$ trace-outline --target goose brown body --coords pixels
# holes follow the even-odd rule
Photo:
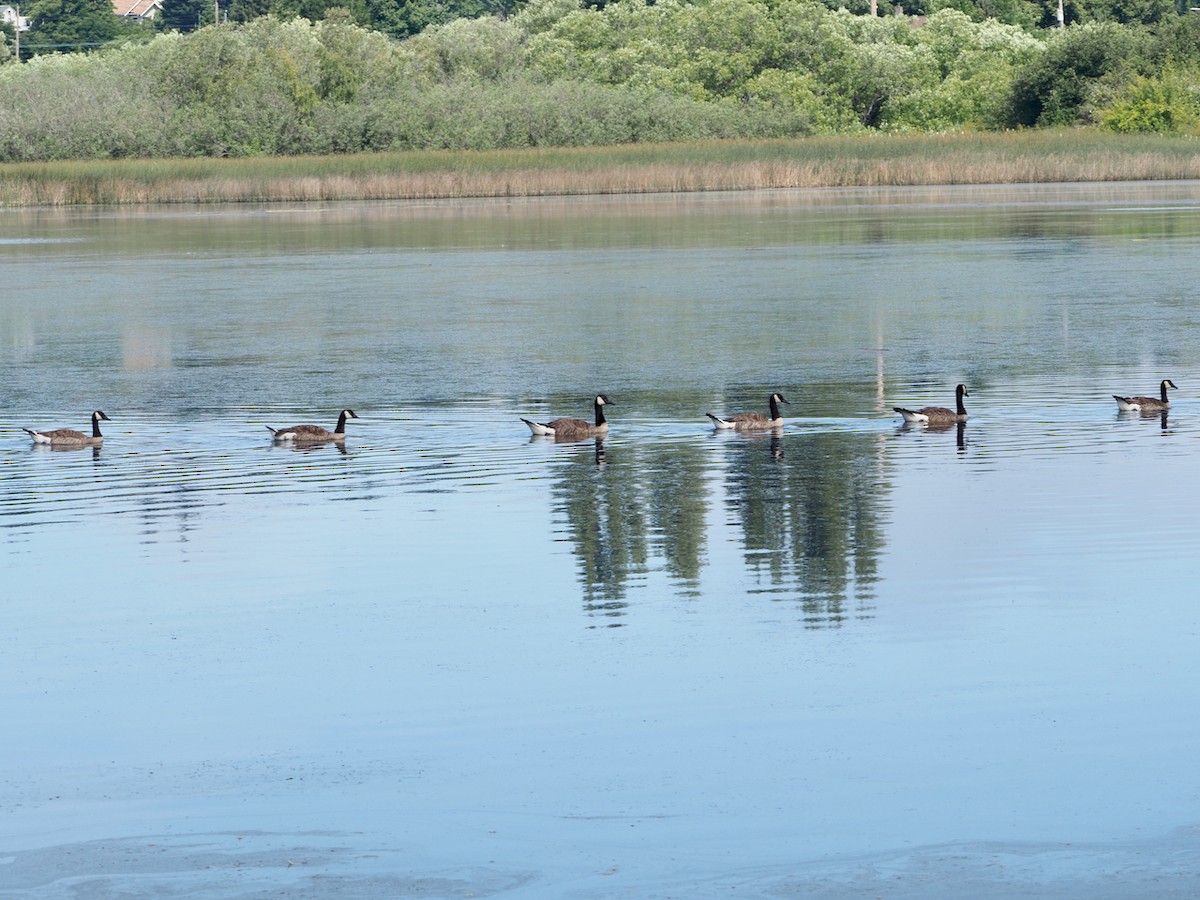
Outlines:
[[[770,416],[757,413],[738,413],[731,416],[723,417],[710,413],[705,413],[713,422],[715,428],[722,430],[734,430],[743,431],[779,428],[783,427],[783,419],[779,412],[778,403],[790,403],[779,393],[773,393],[769,399]]]
[[[893,407],[894,411],[900,414],[906,422],[931,425],[947,425],[967,421],[968,415],[964,405],[963,398],[969,395],[964,384],[959,384],[956,388],[956,409],[950,409],[945,407],[929,406],[914,410],[900,407]]]
[[[66,428],[44,431],[39,431],[26,428],[24,430],[31,436],[34,443],[57,446],[97,446],[103,443],[104,438],[100,431],[99,424],[100,420],[110,420],[103,411],[97,410],[92,415],[92,434],[88,435],[77,430]]]
[[[569,439],[573,438],[590,436],[607,431],[607,423],[595,424],[576,418],[559,418],[545,424],[552,431],[556,437]]]
[[[358,418],[357,414],[352,409],[343,409],[340,414],[333,432],[320,426],[308,424],[298,425],[287,428],[277,429],[267,426],[272,433],[276,442],[292,441],[297,442],[313,442],[336,441],[344,440],[346,421],[350,418]]]
[[[607,435],[608,427],[603,408],[613,402],[605,395],[597,394],[594,401],[595,419],[591,422],[577,418],[559,418],[543,423],[524,418],[520,419],[530,428],[532,434],[538,436],[552,436],[557,440],[576,440],[588,437]]]
[[[1155,412],[1167,409],[1170,405],[1167,394],[1168,388],[1176,389],[1176,385],[1169,379],[1164,379],[1160,384],[1160,398],[1137,396],[1125,397],[1118,395],[1112,395],[1121,411],[1132,411]]]

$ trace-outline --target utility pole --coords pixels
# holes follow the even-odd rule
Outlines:
[[[19,4],[14,4],[15,14],[14,30],[15,38],[15,49],[17,62],[20,63],[20,43],[21,21],[20,9]]]

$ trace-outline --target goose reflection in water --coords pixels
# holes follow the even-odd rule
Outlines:
[[[553,444],[570,446],[592,444],[594,448],[594,462],[598,468],[607,462],[606,437],[602,435],[592,437],[584,436],[571,437],[555,435],[543,435],[533,434],[527,441],[531,444]]]
[[[1161,432],[1168,433],[1168,418],[1170,410],[1166,408],[1159,409],[1129,410],[1120,410],[1114,415],[1117,422],[1129,421],[1141,423],[1155,421],[1159,422]]]
[[[749,443],[755,445],[759,442],[764,442],[768,449],[770,458],[776,461],[783,461],[785,454],[783,437],[784,433],[783,426],[779,425],[756,431],[739,431],[714,429],[712,433],[715,439]]]
[[[55,453],[64,451],[71,452],[82,450],[90,450],[93,459],[99,459],[103,448],[102,445],[94,444],[90,445],[86,444],[45,444],[33,443],[30,448],[33,453]]]
[[[966,447],[965,435],[967,423],[963,421],[924,425],[905,421],[898,426],[896,430],[897,434],[910,433],[915,435],[934,434],[940,434],[954,432],[956,436],[956,445],[958,450],[965,451]]]
[[[340,455],[347,456],[351,454],[344,441],[312,442],[301,442],[281,441],[271,443],[270,449],[306,454],[336,450]]]

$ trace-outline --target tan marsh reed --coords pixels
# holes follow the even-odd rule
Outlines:
[[[884,135],[768,141],[735,141],[586,148],[480,151],[417,151],[352,156],[90,161],[0,164],[0,205],[9,207],[173,203],[277,202],[453,198],[743,190],[782,188],[1192,179],[1200,177],[1200,145],[1187,137],[1111,135],[1093,130],[932,136]]]

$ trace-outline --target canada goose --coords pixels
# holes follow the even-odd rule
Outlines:
[[[539,423],[525,418],[521,418],[535,436],[552,436],[559,440],[574,440],[587,437],[602,436],[607,433],[608,427],[603,408],[613,402],[605,394],[597,394],[594,401],[595,419],[594,425],[582,419],[572,418],[559,418],[546,423]]]
[[[899,407],[894,407],[894,411],[901,414],[906,423],[924,424],[934,426],[941,425],[945,426],[957,422],[964,422],[969,418],[963,402],[964,397],[969,395],[964,384],[958,384],[956,388],[956,411],[943,407],[930,406],[915,410]]]
[[[103,411],[97,410],[91,415],[92,427],[92,436],[72,429],[64,428],[48,431],[37,431],[26,428],[22,429],[30,434],[35,444],[62,446],[97,446],[103,443],[104,438],[100,431],[99,424],[101,420],[110,420]]]
[[[716,429],[722,430],[729,429],[741,431],[779,428],[783,427],[783,420],[779,412],[778,403],[791,404],[779,393],[773,393],[769,399],[770,417],[757,413],[739,413],[727,418],[720,417],[711,413],[705,413],[713,422]]]
[[[313,425],[299,425],[281,429],[275,429],[270,426],[265,426],[273,433],[275,442],[312,442],[343,441],[346,435],[345,430],[347,418],[358,418],[357,414],[351,409],[343,409],[340,414],[335,428],[332,432],[322,427]]]
[[[1171,379],[1164,379],[1160,384],[1161,399],[1140,396],[1124,397],[1116,395],[1112,395],[1116,401],[1120,411],[1128,411],[1155,412],[1167,409],[1170,405],[1167,394],[1168,388],[1177,388]]]

